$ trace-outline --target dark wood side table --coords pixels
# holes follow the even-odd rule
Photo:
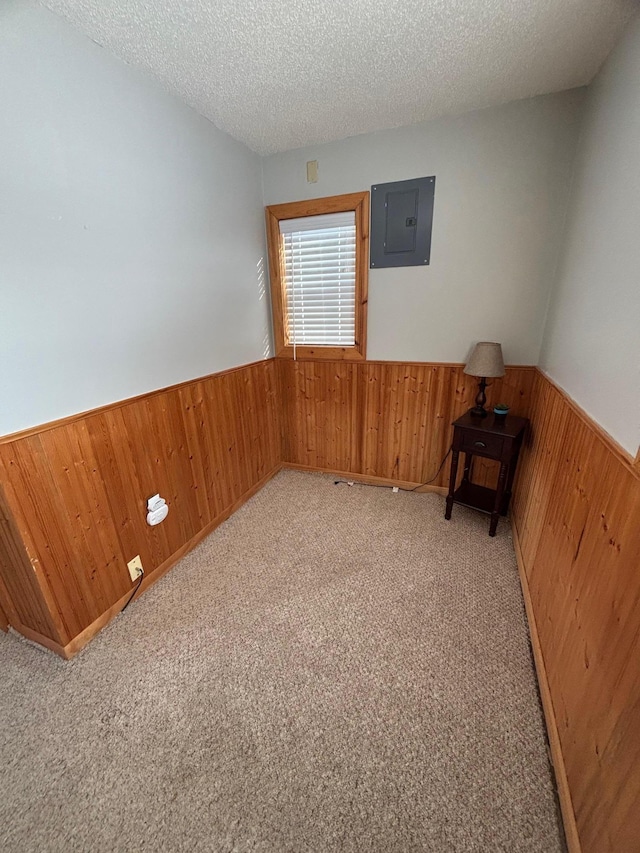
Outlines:
[[[507,513],[519,453],[528,422],[526,418],[512,416],[500,417],[492,413],[482,419],[467,413],[453,423],[454,431],[449,491],[447,496],[445,518],[450,520],[454,502],[491,514],[489,536],[495,536],[499,517]],[[497,489],[492,489],[471,483],[472,462],[474,455],[499,461],[500,467]],[[465,454],[463,478],[460,486],[456,489],[459,455],[461,451]]]

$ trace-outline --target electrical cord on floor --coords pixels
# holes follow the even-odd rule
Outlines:
[[[451,445],[444,456],[436,473],[431,479],[407,491],[416,491],[424,486],[428,485],[434,481],[438,476],[442,470],[447,459],[452,451],[453,445]]]
[[[127,608],[132,601],[136,594],[139,590],[144,577],[144,571],[139,576],[137,584],[132,593],[130,597],[120,612],[123,613]]]
[[[410,489],[404,489],[401,487],[395,487],[400,490],[408,492],[414,492],[431,483],[438,477],[446,461],[452,450],[453,445],[451,445],[442,460],[435,475],[429,480]],[[360,482],[345,480],[335,480],[334,485],[344,484],[351,485],[356,484],[362,486],[368,486],[382,488],[389,488],[389,486],[385,484],[364,483]]]

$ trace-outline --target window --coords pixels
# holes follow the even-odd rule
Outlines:
[[[294,345],[324,345],[355,346],[355,316],[356,240],[355,211],[279,220],[284,264],[284,276],[286,284],[286,339]]]
[[[358,193],[267,207],[267,223],[274,330],[276,355],[297,358],[364,359],[366,354],[366,329],[369,193]]]

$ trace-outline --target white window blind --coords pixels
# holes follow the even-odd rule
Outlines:
[[[287,342],[295,347],[300,345],[351,346],[355,345],[356,228],[354,211],[284,220],[279,222],[284,252],[287,313]]]

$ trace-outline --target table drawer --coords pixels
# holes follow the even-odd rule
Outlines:
[[[471,432],[465,432],[462,437],[461,448],[462,451],[482,456],[486,456],[492,458],[500,458],[502,454],[503,448],[504,438],[496,435],[483,434],[479,434]]]

